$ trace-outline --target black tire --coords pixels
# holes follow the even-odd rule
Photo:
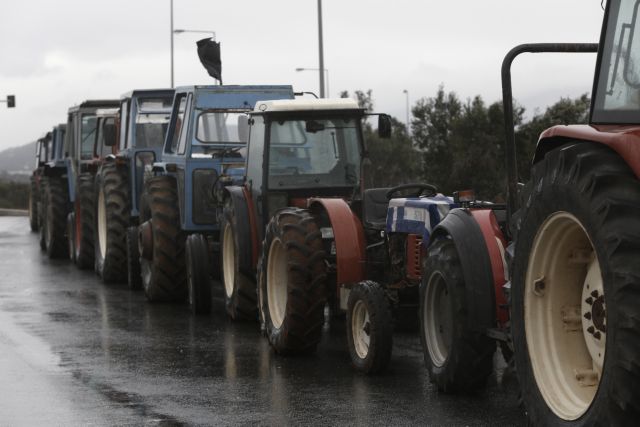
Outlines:
[[[183,302],[186,298],[188,293],[186,279],[185,256],[185,238],[180,228],[180,219],[177,190],[175,179],[169,176],[156,176],[146,180],[143,198],[146,206],[141,213],[141,218],[148,221],[152,237],[151,260],[141,256],[141,271],[143,287],[148,300],[152,302]],[[146,226],[143,221],[141,229]]]
[[[469,302],[480,303],[473,295],[473,290],[468,287],[464,280],[462,265],[453,240],[447,237],[436,240],[429,246],[424,266],[422,283],[420,289],[420,334],[426,367],[431,380],[440,391],[448,393],[473,392],[483,387],[493,371],[493,356],[496,350],[496,342],[474,326],[476,322],[467,309]],[[443,308],[440,312],[430,308],[432,304]],[[493,311],[493,306],[485,309]]]
[[[188,300],[190,308],[193,314],[207,314],[211,312],[212,300],[209,261],[208,263],[209,253],[208,242],[204,236],[200,234],[193,234],[188,237],[186,243],[186,259],[188,294]]]
[[[522,209],[516,214],[518,229],[512,275],[511,300],[511,318],[516,370],[523,392],[523,398],[531,425],[593,426],[600,425],[637,425],[640,414],[640,366],[637,359],[640,352],[640,291],[640,265],[637,258],[640,251],[640,217],[637,212],[640,198],[640,183],[628,166],[614,151],[602,145],[588,142],[575,142],[550,151],[533,169],[531,181],[525,187]],[[587,404],[584,414],[571,421],[558,416],[542,395],[539,381],[534,374],[531,355],[527,341],[527,331],[532,334],[537,325],[525,321],[525,298],[535,298],[535,292],[527,291],[527,271],[541,224],[553,224],[553,218],[568,214],[579,221],[591,244],[601,271],[601,282],[607,303],[605,315],[606,327],[602,371],[593,400]],[[561,283],[563,289],[567,289],[571,281],[554,282],[549,286],[539,283],[545,278],[531,281],[543,295],[553,290],[553,283]],[[560,360],[576,347],[569,345],[556,352],[555,359]],[[579,337],[587,342],[583,330],[586,317],[577,315],[582,325]],[[554,246],[560,244],[561,236],[553,240]],[[587,279],[581,284],[588,289]]]
[[[280,354],[311,353],[315,350],[321,338],[327,290],[326,285],[326,265],[320,229],[308,211],[295,208],[288,208],[280,211],[272,218],[266,229],[259,269],[260,301],[260,316],[264,324],[264,329],[272,347]],[[277,276],[284,277],[286,284],[273,279]],[[283,319],[272,318],[271,309]],[[280,298],[276,297],[277,290],[281,290]],[[270,305],[269,290],[273,297]],[[271,280],[268,276],[271,270],[272,274]],[[279,268],[280,274],[274,274]],[[275,305],[281,306],[279,311]],[[270,269],[270,259],[273,263]],[[278,251],[278,256],[273,252]]]
[[[347,344],[352,363],[356,370],[368,374],[373,374],[383,371],[388,365],[392,351],[392,343],[393,323],[391,307],[383,286],[373,281],[364,281],[356,285],[351,289],[348,300],[346,321],[347,329]],[[368,345],[362,341],[365,336],[369,340]]]
[[[38,220],[39,216],[38,209],[38,193],[36,180],[36,176],[31,176],[30,181],[30,188],[29,193],[28,208],[30,228],[32,232],[37,232],[39,229],[39,225]]]
[[[95,270],[102,278],[105,283],[121,283],[127,281],[127,255],[126,234],[130,221],[130,203],[127,171],[123,167],[119,167],[114,163],[110,162],[104,164],[96,176],[94,193],[96,202],[95,207]]]
[[[46,251],[46,209],[46,194],[48,186],[48,177],[42,177],[41,179],[39,191],[38,212],[39,234],[39,245],[42,251]]]
[[[127,280],[130,290],[138,290],[142,289],[142,283],[140,267],[140,254],[138,246],[138,226],[132,226],[127,228],[126,242],[127,246]]]
[[[46,222],[45,235],[45,244],[47,255],[51,258],[66,258],[68,255],[68,244],[66,234],[66,228],[67,214],[69,210],[69,202],[67,182],[65,178],[56,178],[52,177],[48,181],[45,191],[45,200],[46,209],[44,215],[44,221]]]
[[[224,208],[223,219],[221,223],[219,264],[221,273],[221,281],[224,287],[225,295],[225,308],[230,317],[235,320],[247,320],[254,321],[258,319],[257,286],[254,280],[240,268],[241,255],[238,228],[240,226],[248,227],[248,224],[238,224],[231,199],[227,199]],[[228,267],[225,272],[225,262]]]
[[[95,221],[94,217],[95,211],[94,178],[92,174],[87,173],[79,175],[77,180],[75,202],[73,220],[74,220],[73,241],[74,254],[72,258],[79,269],[90,269],[94,267],[94,235]]]
[[[67,222],[66,233],[67,237],[69,258],[72,263],[76,262],[75,237],[75,226],[76,228],[75,219],[75,215],[73,211],[67,215]]]

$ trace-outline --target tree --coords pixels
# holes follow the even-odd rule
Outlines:
[[[411,125],[414,143],[422,152],[422,177],[426,182],[436,185],[442,191],[451,191],[448,178],[454,162],[454,156],[449,145],[454,123],[460,116],[462,111],[462,105],[455,92],[445,93],[443,86],[441,84],[435,97],[419,99],[412,109],[412,116]]]
[[[415,181],[420,173],[420,163],[404,125],[397,119],[392,116],[392,135],[390,139],[383,139],[379,137],[377,131],[366,119],[362,128],[370,162],[366,166],[366,188],[389,187]],[[371,90],[365,91],[356,90],[354,94],[360,107],[364,108],[367,112],[373,111],[374,104]],[[348,91],[342,91],[340,97],[349,97]]]
[[[575,99],[562,98],[557,102],[549,107],[542,113],[538,113],[528,122],[523,124],[517,128],[516,135],[516,146],[518,163],[519,179],[524,182],[529,179],[531,163],[540,134],[546,129],[556,125],[579,124],[583,124],[588,122],[589,117],[590,99],[586,93]]]

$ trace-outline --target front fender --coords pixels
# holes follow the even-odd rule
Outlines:
[[[453,240],[461,263],[466,288],[467,306],[470,313],[469,319],[473,319],[473,324],[467,326],[484,333],[488,328],[496,328],[495,319],[496,313],[495,309],[489,310],[483,308],[488,307],[495,307],[494,281],[490,257],[482,230],[476,219],[469,210],[457,208],[451,211],[437,226],[431,235],[430,242],[435,240],[449,237]]]
[[[365,275],[366,257],[365,250],[366,246],[362,224],[359,219],[344,200],[336,198],[314,198],[309,201],[309,208],[312,210],[322,209],[326,212],[330,220],[333,231],[336,250],[337,266],[337,285],[356,283],[366,279]]]

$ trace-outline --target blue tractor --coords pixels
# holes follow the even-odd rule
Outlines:
[[[153,89],[151,90],[134,90],[123,95],[120,100],[117,126],[118,130],[118,139],[114,138],[114,155],[107,156],[99,168],[93,189],[96,202],[95,213],[96,222],[95,233],[95,269],[105,282],[128,282],[131,288],[140,288],[139,264],[137,250],[137,227],[145,166],[150,166],[160,158],[163,144],[169,121],[174,93],[174,89]]]
[[[96,149],[97,135],[99,130],[96,112],[100,109],[118,107],[117,100],[89,100],[69,109],[64,141],[64,145],[58,153],[48,169],[46,183],[43,189],[43,199],[42,221],[46,251],[50,257],[64,257],[69,256],[77,261],[79,268],[89,268],[93,263],[93,243],[83,235],[77,236],[83,243],[75,246],[75,253],[70,254],[67,236],[67,224],[68,214],[72,212],[93,212],[93,194],[90,190],[100,159]],[[75,218],[79,223],[77,230],[93,229],[93,219],[90,214],[84,215],[80,214]]]
[[[213,189],[220,177],[242,175],[246,137],[242,131],[246,124],[246,115],[258,101],[274,99],[291,99],[295,96],[291,86],[190,86],[176,89],[170,122],[160,162],[153,163],[151,176],[145,177],[144,190],[140,203],[140,223],[138,239],[142,285],[149,301],[183,301],[188,297],[194,312],[207,312],[211,307],[210,267],[219,264],[210,257],[217,257],[219,236],[218,203]]]

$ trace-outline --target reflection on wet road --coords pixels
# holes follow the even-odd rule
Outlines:
[[[92,272],[80,271],[66,261],[50,261],[40,253],[36,236],[28,232],[27,217],[0,217],[0,365],[3,375],[0,393],[8,398],[0,399],[0,419],[12,425],[65,424],[211,424],[347,424],[370,425],[410,424],[447,425],[523,425],[524,417],[517,401],[517,389],[509,382],[492,378],[487,390],[475,396],[450,396],[439,394],[429,382],[424,366],[418,336],[412,333],[396,334],[391,367],[384,375],[367,378],[351,370],[343,323],[326,324],[324,338],[315,356],[300,358],[276,357],[254,323],[233,323],[224,316],[221,288],[217,283],[213,315],[193,318],[185,306],[149,305],[141,292],[130,292],[125,285],[104,286]]]

